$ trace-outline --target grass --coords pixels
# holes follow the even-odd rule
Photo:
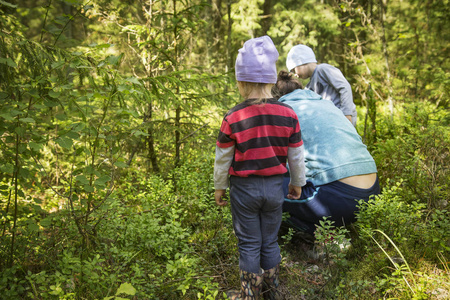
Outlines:
[[[435,299],[450,299],[450,277],[448,257],[444,257],[440,252],[436,254],[440,263],[438,264],[419,256],[413,252],[408,252],[407,256],[411,261],[406,261],[405,256],[392,240],[378,231],[381,237],[390,240],[390,249],[383,248],[376,238],[372,244],[365,244],[353,233],[352,246],[345,252],[345,263],[329,260],[324,256],[310,256],[313,245],[294,235],[290,241],[282,246],[284,253],[280,278],[285,299]]]

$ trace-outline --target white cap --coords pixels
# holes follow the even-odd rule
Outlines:
[[[296,67],[302,65],[309,63],[317,63],[317,61],[314,53],[312,49],[305,45],[301,44],[293,47],[289,52],[287,56],[286,65],[286,66],[289,72],[290,71]]]

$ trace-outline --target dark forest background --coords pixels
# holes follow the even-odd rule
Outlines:
[[[450,292],[449,152],[450,148],[449,77],[450,1],[386,0],[303,1],[243,0],[0,0],[0,283],[0,299],[223,299],[223,291],[238,286],[238,256],[229,208],[221,209],[214,205],[212,179],[215,141],[222,115],[240,100],[234,77],[234,63],[237,51],[247,39],[267,34],[272,38],[280,54],[278,69],[284,69],[287,52],[294,45],[303,43],[313,48],[319,62],[329,63],[341,69],[351,85],[359,116],[357,129],[377,162],[383,193],[367,205],[362,205],[358,222],[347,228],[336,228],[326,219],[317,231],[314,255],[308,252],[294,230],[285,228],[279,234],[283,254],[281,282],[285,299],[448,299]]]

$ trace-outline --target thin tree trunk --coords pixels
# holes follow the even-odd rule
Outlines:
[[[154,132],[152,121],[152,106],[151,99],[148,106],[149,111],[147,115],[143,121],[149,124],[147,131],[148,134],[147,141],[148,148],[150,161],[152,166],[152,169],[154,173],[159,173],[160,171],[155,150],[154,143],[154,137],[153,130]]]
[[[180,122],[181,108],[179,105],[176,110],[175,125],[176,130],[175,135],[176,154],[175,157],[175,167],[178,167],[180,162],[180,145],[181,147],[180,138]]]
[[[263,6],[263,17],[261,27],[262,27],[261,30],[262,30],[261,35],[266,35],[268,31],[270,28],[272,17],[271,18],[272,1],[270,0],[265,0]]]
[[[9,208],[11,203],[12,193],[12,192],[13,191],[9,190],[8,200],[6,208],[4,212],[5,216],[7,216],[9,212]],[[7,217],[6,219],[5,217],[4,225],[3,223],[3,228],[1,237],[5,237],[4,236],[6,232],[6,227],[9,222]]]
[[[143,123],[148,125],[147,130],[148,136],[146,140],[149,158],[153,173],[159,173],[160,169],[158,164],[157,155],[155,150],[154,139],[154,130],[152,121],[153,113],[153,108],[152,99],[150,96],[148,99],[148,108],[147,113],[144,114],[144,118]],[[146,25],[150,30],[152,26],[153,16],[153,7],[154,1],[150,0],[148,2],[148,10],[144,5],[142,11],[146,13],[140,18],[146,18]],[[153,52],[150,47],[146,58],[145,63],[143,63],[147,76],[148,77],[152,77],[156,75],[153,69],[151,64]],[[148,83],[146,83],[146,88],[148,92],[152,88],[148,86]],[[150,91],[148,94],[151,95]]]
[[[18,134],[16,132],[16,137],[15,162],[13,175],[14,179],[14,210],[13,223],[12,234],[10,251],[9,266],[10,267],[12,267],[14,262],[14,250],[15,246],[16,228],[17,221],[18,207],[18,184],[19,162],[19,145],[20,139]],[[17,122],[17,126],[19,126],[19,122]]]
[[[231,56],[231,38],[232,28],[231,9],[231,0],[228,0],[227,3],[228,24],[227,43],[227,48],[226,52],[228,60],[227,61],[227,65],[226,72],[227,72],[233,68],[233,60]]]
[[[180,121],[181,109],[180,105],[177,105],[175,118],[175,166],[176,168],[179,164],[180,160]],[[176,24],[173,29],[174,43],[174,62],[175,60],[174,68],[174,72],[178,71],[178,45],[177,41],[178,33],[178,27]],[[176,20],[177,16],[177,9],[176,4],[177,4],[176,0],[173,0],[173,15]],[[176,87],[176,95],[180,95],[180,92],[178,84]]]
[[[70,18],[72,18],[73,14],[73,9],[72,5],[65,2],[62,2],[62,7],[64,14]],[[64,31],[64,35],[69,39],[72,39],[73,37],[73,20],[70,20],[67,25]]]
[[[213,31],[212,38],[214,53],[219,53],[221,48],[222,43],[222,38],[220,33],[222,25],[222,17],[221,12],[222,0],[214,0],[213,3],[213,7],[212,11],[213,17]],[[218,57],[214,57],[215,60]]]
[[[393,96],[393,91],[392,89],[391,78],[389,60],[389,56],[386,35],[385,22],[386,18],[387,0],[380,0],[380,15],[382,31],[382,34],[381,39],[382,37],[383,52],[385,60],[386,74],[386,83],[388,90],[388,105],[390,113],[391,119],[393,118],[394,103]]]

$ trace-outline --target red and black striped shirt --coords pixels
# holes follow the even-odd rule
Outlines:
[[[226,148],[235,145],[235,151],[229,174],[234,176],[245,177],[252,175],[268,176],[287,173],[286,166],[288,147],[300,147],[303,143],[298,118],[296,114],[291,107],[274,99],[267,99],[267,102],[263,104],[250,104],[253,99],[249,99],[233,107],[225,116],[222,123],[216,145],[221,148]]]

